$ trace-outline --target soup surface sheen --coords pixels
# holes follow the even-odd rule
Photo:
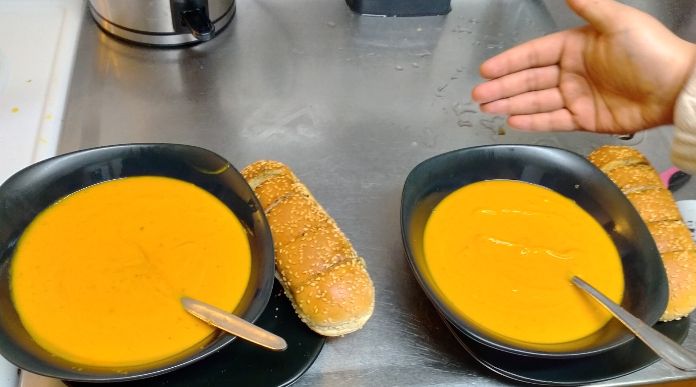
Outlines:
[[[21,237],[12,260],[11,273],[12,297],[22,322],[33,338],[52,354],[82,364],[110,367],[139,365],[169,357],[200,343],[213,333],[214,329],[187,313],[181,306],[180,298],[185,295],[232,311],[240,301],[249,280],[251,261],[249,242],[244,228],[227,206],[206,191],[189,183],[169,178],[148,176],[124,178],[95,185],[69,195],[42,212],[30,225]]]
[[[602,227],[587,213],[574,202],[547,188],[519,181],[493,180],[470,184],[450,194],[437,205],[426,224],[424,240],[425,261],[433,280],[455,311],[481,329],[521,341],[538,344],[567,342],[584,337],[599,330],[611,317],[601,306],[584,294],[570,282],[571,275],[577,275],[589,282],[616,302],[621,303],[624,286],[621,260],[613,243]]]

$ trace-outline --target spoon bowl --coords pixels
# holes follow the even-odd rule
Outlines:
[[[206,303],[193,299],[184,296],[181,300],[183,307],[192,315],[226,332],[253,343],[266,348],[277,351],[283,351],[287,348],[287,344],[284,339],[245,320]]]

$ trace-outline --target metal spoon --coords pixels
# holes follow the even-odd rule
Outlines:
[[[696,355],[687,350],[669,338],[663,335],[612,301],[592,286],[577,276],[573,276],[571,280],[575,285],[589,294],[609,311],[642,341],[658,355],[667,362],[677,368],[687,371],[692,371],[696,370]]]
[[[182,296],[181,302],[185,310],[209,324],[238,337],[269,349],[277,351],[283,351],[287,348],[287,344],[284,339],[261,328],[239,317],[201,301]]]

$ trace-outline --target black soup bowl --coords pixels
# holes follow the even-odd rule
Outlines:
[[[36,373],[63,380],[97,382],[125,381],[153,376],[190,364],[211,354],[234,341],[234,336],[219,332],[205,343],[158,362],[131,367],[103,368],[74,363],[52,355],[36,343],[24,328],[11,299],[9,270],[16,243],[27,226],[40,212],[67,195],[89,186],[114,179],[135,176],[164,176],[190,182],[210,193],[229,207],[247,230],[252,262],[250,280],[240,303],[233,313],[252,323],[259,317],[269,301],[273,285],[274,257],[271,234],[261,207],[251,189],[238,171],[222,157],[208,150],[192,146],[172,144],[125,144],[84,150],[55,157],[32,165],[18,172],[0,186],[0,353],[18,367]]]
[[[480,343],[506,352],[529,356],[552,358],[568,358],[593,355],[614,348],[634,339],[633,334],[614,319],[592,335],[570,342],[554,344],[533,344],[498,335],[475,324],[453,310],[430,276],[424,257],[423,238],[426,223],[435,206],[446,196],[459,188],[478,181],[500,179],[525,181],[549,188],[573,200],[601,224],[616,246],[622,261],[625,286],[622,306],[649,325],[655,324],[666,308],[668,297],[668,286],[664,267],[654,242],[646,226],[634,208],[618,188],[598,169],[583,157],[569,151],[550,147],[523,145],[491,145],[462,149],[439,155],[422,162],[410,172],[403,188],[401,208],[401,225],[403,241],[408,261],[420,285],[432,303],[458,330]]]

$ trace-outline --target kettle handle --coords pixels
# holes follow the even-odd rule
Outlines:
[[[190,30],[193,36],[200,41],[207,41],[213,38],[215,34],[215,27],[203,9],[199,8],[192,9],[182,12],[182,19],[184,23]]]

